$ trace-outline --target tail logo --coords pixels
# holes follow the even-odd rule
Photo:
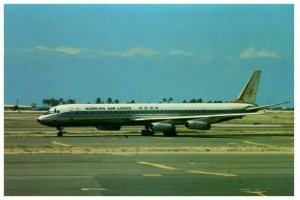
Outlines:
[[[259,70],[255,70],[250,79],[248,81],[244,88],[238,97],[234,102],[239,103],[244,103],[255,104],[256,95],[257,95],[258,88],[260,77],[261,71]]]
[[[249,97],[252,97],[254,94],[254,90],[252,88],[249,92]]]

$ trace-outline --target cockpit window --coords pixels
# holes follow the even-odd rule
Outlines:
[[[55,108],[51,108],[50,110],[49,108],[48,114],[60,113],[60,110],[58,110]]]

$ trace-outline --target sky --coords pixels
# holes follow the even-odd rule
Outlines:
[[[137,102],[160,102],[164,98],[172,97],[175,102],[201,98],[206,102],[212,100],[230,101],[236,98],[253,72],[258,69],[262,71],[260,84],[256,103],[260,105],[289,101],[288,107],[294,107],[294,5],[210,5],[206,4],[190,5],[40,5],[5,4],[4,9],[4,104],[11,104],[26,104],[36,103],[41,107],[43,99],[52,98],[76,99],[77,103],[94,103],[97,97],[105,100],[110,97],[124,103],[133,100]]]

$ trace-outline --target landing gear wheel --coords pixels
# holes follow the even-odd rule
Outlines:
[[[142,136],[146,136],[147,134],[147,130],[142,130],[141,133]]]
[[[149,132],[149,136],[154,136],[155,132],[153,131],[149,131],[148,134]]]
[[[63,128],[59,127],[57,127],[58,132],[57,135],[58,137],[62,137],[63,135]]]
[[[145,125],[145,129],[141,131],[141,135],[144,136],[154,136],[155,132],[152,130],[151,130],[149,125]]]
[[[141,132],[142,136],[153,136],[154,135],[154,131],[148,130],[144,129],[146,130],[142,130]]]
[[[163,132],[164,136],[168,137],[172,137],[177,136],[177,132],[175,128],[174,130]]]
[[[63,132],[61,131],[59,131],[57,135],[58,137],[62,137],[63,136]]]

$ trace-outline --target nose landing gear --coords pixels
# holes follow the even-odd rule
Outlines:
[[[58,137],[62,137],[63,135],[63,128],[61,127],[57,127],[58,132],[57,135]]]

